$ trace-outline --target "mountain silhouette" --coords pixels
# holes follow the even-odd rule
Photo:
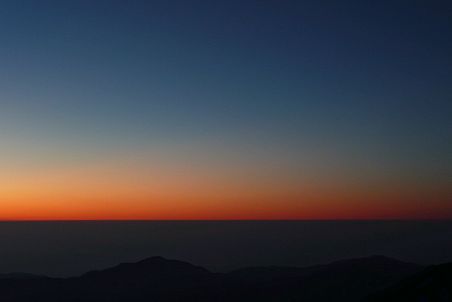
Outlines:
[[[371,296],[371,297],[366,300],[370,302],[397,301],[420,301],[431,302],[452,301],[452,263],[431,266],[409,278],[405,279],[397,284]]]
[[[186,262],[175,260],[169,260],[162,257],[153,257],[134,263],[123,263],[114,267],[99,271],[92,271],[85,274],[80,277],[79,280],[89,282],[116,282],[124,280],[128,282],[133,282],[136,284],[144,282],[147,283],[154,282],[161,283],[169,281],[173,282],[178,281],[188,282],[198,278],[203,279],[208,276],[210,277],[211,273],[207,270],[199,266],[196,266]]]
[[[357,301],[368,294],[384,288],[418,271],[422,268],[417,265],[382,256],[369,257],[339,261],[328,264],[303,268],[281,267],[248,268],[229,273],[246,282],[248,291],[252,297],[257,292],[264,293],[260,301],[277,301],[282,298],[288,301],[296,300],[309,301]]]
[[[337,301],[358,301],[372,294],[379,292],[409,276],[421,271],[424,267],[382,256],[373,256],[364,258],[339,261],[328,264],[301,268],[293,267],[255,267],[245,268],[226,273],[215,273],[201,267],[186,262],[158,257],[151,257],[135,263],[123,263],[111,268],[88,272],[78,277],[66,278],[51,278],[47,277],[29,278],[0,278],[0,301],[4,302],[77,301],[153,301],[157,302],[186,301]]]

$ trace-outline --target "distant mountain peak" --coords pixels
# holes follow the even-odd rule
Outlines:
[[[161,256],[152,256],[150,257],[149,257],[133,263],[131,264],[144,265],[142,264],[147,265],[152,264],[173,263],[177,262],[179,263],[183,262],[182,263],[190,264],[189,263],[178,260],[176,260],[165,258]]]
[[[116,266],[102,270],[92,271],[83,275],[83,277],[102,277],[106,276],[111,277],[123,277],[127,276],[133,278],[146,276],[150,278],[158,276],[158,277],[187,275],[204,274],[209,273],[208,269],[182,261],[169,259],[159,256],[153,256],[136,262],[128,263],[122,263]]]
[[[136,262],[124,263],[102,270],[89,272],[81,276],[66,279],[48,278],[32,280],[11,278],[0,280],[0,302],[24,302],[45,301],[49,302],[72,301],[98,302],[103,301],[153,301],[157,302],[180,301],[196,301],[200,302],[215,301],[264,301],[268,302],[283,301],[357,301],[390,286],[419,271],[422,267],[380,255],[339,261],[328,264],[308,267],[281,267],[277,266],[246,268],[228,273],[212,273],[205,269],[187,262],[154,256]],[[432,267],[435,274],[429,274],[442,291],[443,286],[438,277],[448,276],[449,266]],[[418,278],[409,284],[419,284]]]
[[[371,265],[379,264],[383,265],[414,266],[418,266],[420,265],[408,262],[407,262],[394,258],[382,255],[371,255],[371,256],[341,260],[330,263],[330,265],[338,265],[345,264],[349,265],[354,263],[357,264],[373,264]]]
[[[376,255],[371,255],[367,257],[363,257],[366,258],[372,259],[387,260],[395,260],[399,261],[395,258],[389,257],[384,255],[374,254]]]

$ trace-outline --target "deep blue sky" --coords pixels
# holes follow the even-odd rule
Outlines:
[[[165,154],[170,148],[173,157],[183,161],[186,149],[226,166],[237,164],[236,171],[249,168],[236,163],[258,159],[256,165],[268,162],[276,166],[286,165],[293,168],[287,175],[309,173],[309,169],[342,178],[350,177],[352,182],[368,177],[370,182],[381,177],[392,177],[401,183],[415,184],[426,182],[450,184],[451,169],[452,59],[452,5],[446,1],[99,1],[15,1],[0,2],[0,137],[4,146],[2,158],[14,170],[16,162],[40,166],[56,166],[72,161],[89,163],[119,150],[133,157],[137,150],[157,150]]]

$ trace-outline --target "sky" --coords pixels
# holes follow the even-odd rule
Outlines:
[[[273,1],[268,0],[188,1],[95,1],[4,0],[0,4],[0,220],[187,219],[452,219],[452,7],[448,1]]]

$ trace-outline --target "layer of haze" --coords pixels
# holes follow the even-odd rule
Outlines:
[[[285,219],[452,218],[452,158],[450,117],[452,113],[452,8],[444,1],[75,1],[1,1],[0,11],[0,220],[131,219]]]
[[[153,256],[161,256],[171,259],[183,260],[215,270],[224,271],[250,266],[307,266],[327,263],[333,261],[380,254],[402,260],[426,265],[443,263],[452,261],[452,242],[449,237],[452,232],[452,221],[434,221],[430,220],[414,221],[348,221],[113,221],[92,221],[0,222],[0,273],[24,272],[54,276],[75,276],[94,269],[102,269],[114,266],[124,262],[134,262]]]

